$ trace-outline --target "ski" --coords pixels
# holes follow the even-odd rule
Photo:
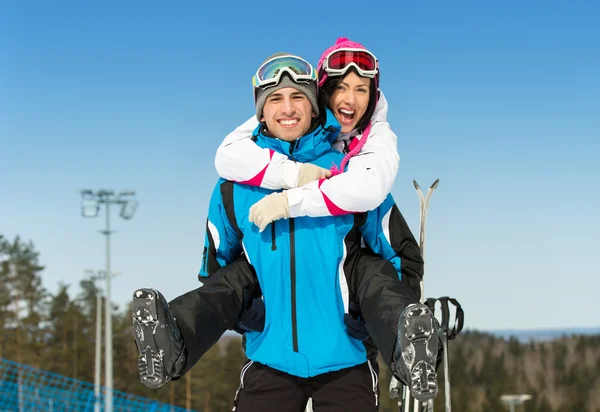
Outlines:
[[[433,412],[433,400],[422,403],[416,401],[410,394],[409,388],[405,386],[393,376],[390,383],[389,392],[391,398],[398,398],[398,412],[410,412],[411,400],[413,404],[413,412],[424,412],[426,411]],[[418,195],[420,204],[420,220],[419,245],[423,261],[425,261],[425,245],[426,221],[429,203],[433,191],[438,187],[439,179],[436,179],[429,188],[425,196],[417,182],[413,179],[413,183]],[[421,297],[421,302],[425,304],[424,285],[422,278],[420,283]]]

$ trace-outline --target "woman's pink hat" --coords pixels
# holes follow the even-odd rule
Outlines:
[[[326,49],[321,56],[319,60],[317,68],[317,72],[319,77],[319,81],[318,84],[320,88],[323,85],[327,79],[327,73],[323,69],[323,64],[327,56],[334,51],[340,49],[348,48],[357,49],[362,49],[368,51],[368,49],[361,44],[357,42],[352,41],[345,37],[339,37],[336,41],[334,45]],[[378,88],[379,79],[379,75],[377,75],[375,79],[376,85]]]

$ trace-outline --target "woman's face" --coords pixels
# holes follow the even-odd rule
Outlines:
[[[358,76],[355,72],[349,72],[341,81],[337,88],[332,95],[329,105],[336,118],[341,125],[341,133],[347,133],[354,130],[359,121],[365,113],[368,106],[370,94],[370,79]]]

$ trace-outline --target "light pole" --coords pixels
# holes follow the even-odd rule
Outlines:
[[[96,334],[95,357],[94,393],[95,403],[94,412],[100,412],[100,385],[101,369],[100,371],[101,363],[101,307],[102,309],[101,301],[102,297],[99,288],[96,288]],[[84,272],[95,282],[103,278],[101,274],[88,269]]]
[[[100,403],[101,369],[101,342],[102,338],[101,331],[102,296],[100,288],[96,288],[96,335],[95,358],[94,396],[95,398],[95,403],[94,412],[100,412]],[[94,271],[88,268],[85,272],[93,282],[105,279],[105,271]],[[113,278],[121,273],[113,273],[112,276]]]
[[[110,229],[110,205],[115,204],[121,206],[120,216],[125,219],[131,219],[139,203],[131,197],[135,196],[135,191],[122,191],[117,194],[112,190],[101,190],[94,192],[90,189],[81,191],[82,201],[82,216],[86,218],[93,218],[97,217],[101,205],[105,205],[106,209],[106,229],[100,232],[106,236],[106,267],[105,274],[110,274],[110,236],[112,232]],[[105,397],[105,412],[113,412],[112,404],[113,388],[112,324],[111,285],[111,276],[105,276],[106,284],[105,339],[105,386],[106,390]]]
[[[509,410],[510,412],[514,412],[515,410],[515,406],[517,405],[521,405],[526,401],[532,399],[532,395],[524,394],[521,394],[517,395],[501,395],[500,400],[507,404],[509,406]]]

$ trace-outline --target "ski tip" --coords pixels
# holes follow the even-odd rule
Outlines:
[[[417,182],[415,181],[417,180],[413,180],[413,182],[415,189],[419,190],[420,188]]]
[[[439,179],[436,179],[430,187],[432,189],[438,188],[437,187],[439,183]]]

